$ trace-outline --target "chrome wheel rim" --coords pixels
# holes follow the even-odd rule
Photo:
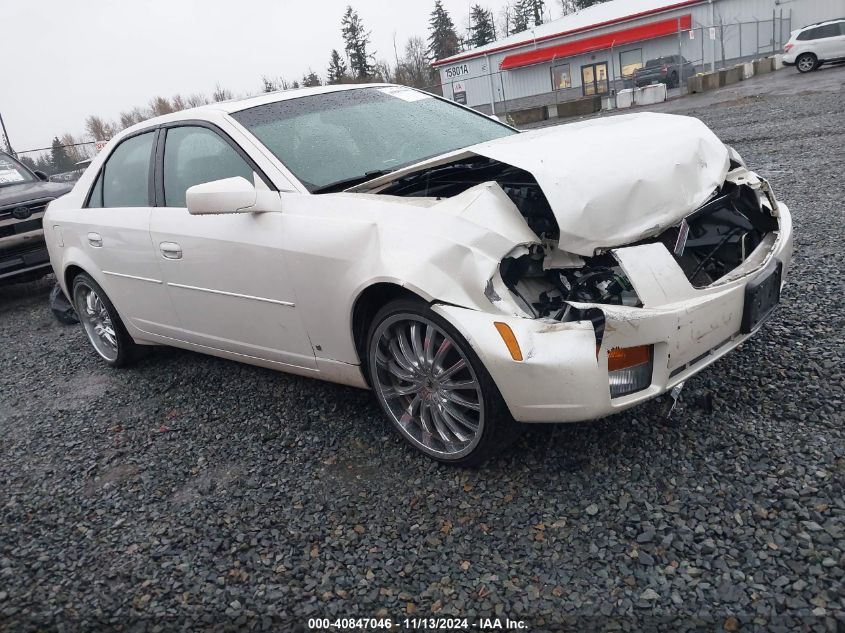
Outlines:
[[[106,306],[97,292],[85,283],[79,283],[74,290],[74,303],[78,314],[88,337],[95,350],[105,359],[112,362],[116,360],[118,353],[118,345],[116,329]]]
[[[478,443],[484,430],[484,399],[479,381],[467,357],[454,340],[432,321],[416,314],[397,314],[388,318],[378,326],[371,343],[370,366],[373,386],[380,401],[396,426],[411,443],[427,454],[444,459],[458,459],[470,453]]]
[[[807,56],[802,56],[798,61],[798,65],[801,70],[808,71],[813,69],[814,63],[813,59]]]

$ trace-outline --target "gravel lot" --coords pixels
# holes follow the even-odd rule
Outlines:
[[[80,328],[59,326],[46,307],[51,281],[0,288],[0,629],[22,630],[68,623],[70,629],[245,627],[296,628],[314,616],[503,616],[530,622],[530,630],[599,629],[838,630],[845,626],[845,484],[843,263],[845,166],[845,66],[805,76],[785,70],[782,81],[806,82],[805,90],[701,104],[690,98],[687,113],[700,117],[766,177],[794,213],[797,253],[784,303],[761,334],[690,382],[673,421],[660,419],[658,402],[597,423],[533,428],[510,452],[478,471],[454,470],[411,453],[385,423],[367,393],[176,350],[158,349],[130,370],[109,370],[97,361]],[[712,414],[700,406],[707,391],[715,398]]]

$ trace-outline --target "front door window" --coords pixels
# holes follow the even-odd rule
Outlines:
[[[590,96],[600,94],[606,94],[608,91],[608,83],[607,62],[586,65],[581,67],[582,81],[582,90],[584,96]]]

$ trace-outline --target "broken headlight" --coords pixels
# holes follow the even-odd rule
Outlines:
[[[524,309],[536,318],[550,318],[561,321],[582,317],[568,302],[636,306],[641,305],[634,289],[616,261],[610,255],[606,255],[587,259],[582,267],[544,269],[542,251],[536,250],[529,254],[503,260],[501,270],[502,279]]]

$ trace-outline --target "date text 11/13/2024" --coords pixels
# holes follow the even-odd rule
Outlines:
[[[512,620],[508,618],[480,618],[471,622],[468,618],[421,618],[352,618],[312,618],[308,620],[308,629],[314,631],[351,630],[388,630],[395,629],[449,631],[465,631],[470,630],[487,631],[510,630],[527,630],[528,626],[524,620]]]

